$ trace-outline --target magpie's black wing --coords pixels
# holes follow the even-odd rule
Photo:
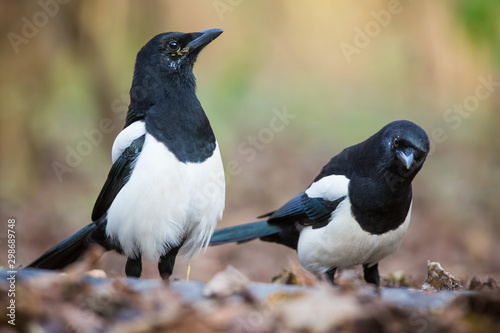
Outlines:
[[[136,139],[125,149],[112,166],[107,179],[96,201],[92,214],[92,220],[95,221],[99,220],[107,211],[118,193],[127,182],[129,180],[134,164],[134,162],[140,153],[142,151],[145,139],[145,134]]]
[[[305,226],[312,226],[314,229],[326,226],[329,222],[331,215],[340,203],[344,200],[346,196],[342,196],[332,201],[321,198],[311,198],[304,192],[302,192],[277,210],[259,217],[269,217],[268,222],[272,224],[293,223],[297,222]]]
[[[306,192],[302,192],[277,210],[268,213],[260,216],[257,218],[269,217],[269,219],[273,218],[288,217],[296,217],[303,216],[304,212],[301,205],[302,197]]]

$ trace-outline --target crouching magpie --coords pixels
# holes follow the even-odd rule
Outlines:
[[[114,250],[128,257],[125,270],[127,277],[140,277],[142,270],[142,258],[157,262],[160,275],[164,279],[168,279],[172,272],[176,256],[179,251],[189,257],[197,253],[208,244],[217,222],[222,216],[225,200],[224,172],[218,145],[208,119],[195,93],[195,77],[191,71],[200,51],[223,32],[219,28],[192,33],[169,32],[155,36],[138,52],[130,95],[131,99],[124,128],[117,136],[112,148],[112,166],[107,179],[97,199],[92,214],[93,222],[48,251],[28,266],[47,269],[60,269],[76,260],[91,243],[101,244],[106,250]]]
[[[232,242],[243,242],[258,238],[262,240],[281,244],[297,250],[299,261],[306,269],[318,275],[325,275],[333,283],[334,275],[337,269],[363,265],[364,277],[367,282],[379,285],[378,262],[398,249],[409,226],[412,201],[412,181],[421,168],[429,151],[429,138],[421,127],[409,121],[402,120],[389,123],[378,132],[363,142],[345,149],[327,163],[309,187],[277,210],[259,217],[267,217],[267,220],[216,230],[209,245],[214,245]]]

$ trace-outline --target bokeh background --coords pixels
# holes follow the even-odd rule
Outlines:
[[[379,264],[382,276],[401,269],[421,283],[425,276],[427,260],[439,261],[447,269],[463,279],[474,275],[500,277],[500,193],[500,4],[497,0],[399,1],[265,1],[221,0],[199,1],[44,0],[38,1],[4,1],[0,3],[0,227],[1,253],[6,253],[7,218],[16,218],[17,264],[26,265],[54,244],[88,223],[93,205],[111,165],[111,144],[123,125],[136,53],[152,36],[165,31],[196,31],[217,26],[226,32],[204,50],[195,67],[199,97],[217,135],[228,174],[226,211],[220,227],[252,221],[259,215],[275,209],[309,185],[324,164],[342,148],[360,142],[394,119],[410,119],[425,128],[433,143],[432,153],[414,183],[413,221],[399,252]],[[295,253],[282,246],[255,241],[242,245],[226,245],[208,249],[205,255],[191,261],[191,279],[205,281],[230,263],[255,281],[268,281],[297,258]],[[124,276],[124,258],[108,253],[99,262],[111,275]],[[294,115],[279,131],[270,131],[270,124],[277,112]],[[179,259],[173,276],[184,279],[187,265]],[[145,264],[145,277],[158,278],[155,264]],[[0,264],[6,265],[6,255],[0,255]]]

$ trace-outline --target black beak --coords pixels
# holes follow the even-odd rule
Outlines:
[[[396,152],[396,154],[399,160],[405,165],[406,169],[409,169],[411,166],[414,159],[414,149],[412,148],[407,148],[403,151],[399,150]]]
[[[191,53],[194,51],[200,51],[207,45],[220,35],[223,31],[222,29],[212,28],[214,29],[209,29],[198,32],[193,34],[197,37],[187,44],[185,48],[182,51],[182,53]]]

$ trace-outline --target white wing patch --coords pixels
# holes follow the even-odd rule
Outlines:
[[[137,121],[122,130],[117,136],[113,144],[112,151],[112,162],[114,163],[120,156],[126,148],[130,146],[133,141],[146,133],[145,122],[141,120],[142,121]]]
[[[349,179],[342,175],[331,175],[323,178],[318,181],[311,184],[311,186],[304,192],[311,198],[322,198],[326,200],[333,201],[338,199],[343,196],[348,196],[348,189]]]

